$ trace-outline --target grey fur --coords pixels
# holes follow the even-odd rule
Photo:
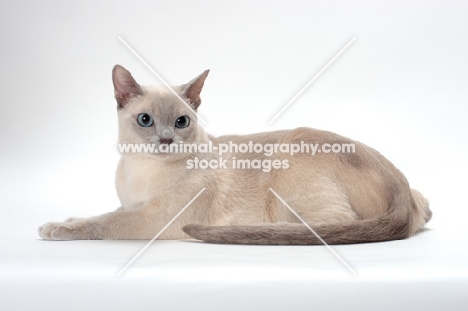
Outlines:
[[[192,237],[209,243],[226,244],[274,245],[318,245],[322,243],[312,231],[302,224],[280,223],[274,224],[264,224],[256,226],[206,226],[195,224],[190,224],[183,227],[183,231]],[[405,206],[408,201],[405,197],[404,193],[398,193],[393,201],[393,205],[389,207],[389,211],[384,215],[374,219],[358,220],[345,223],[321,225],[312,229],[328,244],[347,244],[375,242],[403,239],[410,236],[410,229],[411,219],[408,214],[411,207]],[[427,220],[431,217],[429,213]]]

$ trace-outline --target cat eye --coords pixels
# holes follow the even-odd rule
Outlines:
[[[149,127],[153,125],[154,124],[154,120],[153,119],[149,114],[143,113],[141,114],[139,114],[137,120],[140,126],[143,127]]]
[[[188,116],[184,115],[179,117],[178,117],[175,123],[175,127],[180,128],[185,128],[189,126],[190,122],[190,120]]]

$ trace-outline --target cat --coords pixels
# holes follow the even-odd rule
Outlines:
[[[116,174],[116,190],[122,206],[113,212],[89,218],[71,218],[63,222],[49,222],[38,228],[39,234],[45,240],[107,239],[151,239],[193,199],[189,207],[161,234],[160,239],[182,239],[193,238],[213,243],[273,245],[309,245],[322,243],[316,234],[329,244],[345,244],[385,241],[408,238],[421,230],[432,216],[427,199],[409,186],[405,176],[378,152],[363,144],[333,133],[309,128],[301,128],[245,135],[211,136],[199,124],[196,113],[201,103],[200,95],[209,69],[186,84],[169,89],[161,86],[140,86],[125,68],[117,64],[113,69],[112,74],[119,124],[119,144],[150,144],[158,148],[174,146],[182,142],[197,145],[246,144],[315,144],[319,145],[346,144],[355,146],[355,153],[299,153],[292,155],[278,151],[269,157],[260,153],[243,153],[238,150],[226,152],[222,157],[229,165],[225,167],[202,169],[193,167],[194,159],[214,161],[220,160],[217,151],[203,152],[199,150],[186,152],[122,152]],[[233,162],[238,161],[276,161],[276,167],[270,170],[254,167],[235,168]],[[280,198],[299,214],[315,232],[310,231],[284,204]]]

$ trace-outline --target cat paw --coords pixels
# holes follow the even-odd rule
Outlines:
[[[85,219],[83,218],[74,217],[70,217],[66,219],[65,222],[66,223],[73,222]]]
[[[50,222],[43,225],[38,228],[38,232],[40,237],[41,237],[45,240],[71,240],[80,239],[80,231],[77,227],[73,225],[72,221],[68,222]]]

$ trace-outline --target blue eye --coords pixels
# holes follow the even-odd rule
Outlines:
[[[178,117],[175,123],[175,127],[180,128],[185,128],[189,126],[190,122],[190,120],[188,116],[184,115],[179,117]]]
[[[149,127],[153,125],[154,124],[154,120],[153,119],[149,114],[143,113],[141,114],[139,114],[137,120],[140,126],[143,127]]]

